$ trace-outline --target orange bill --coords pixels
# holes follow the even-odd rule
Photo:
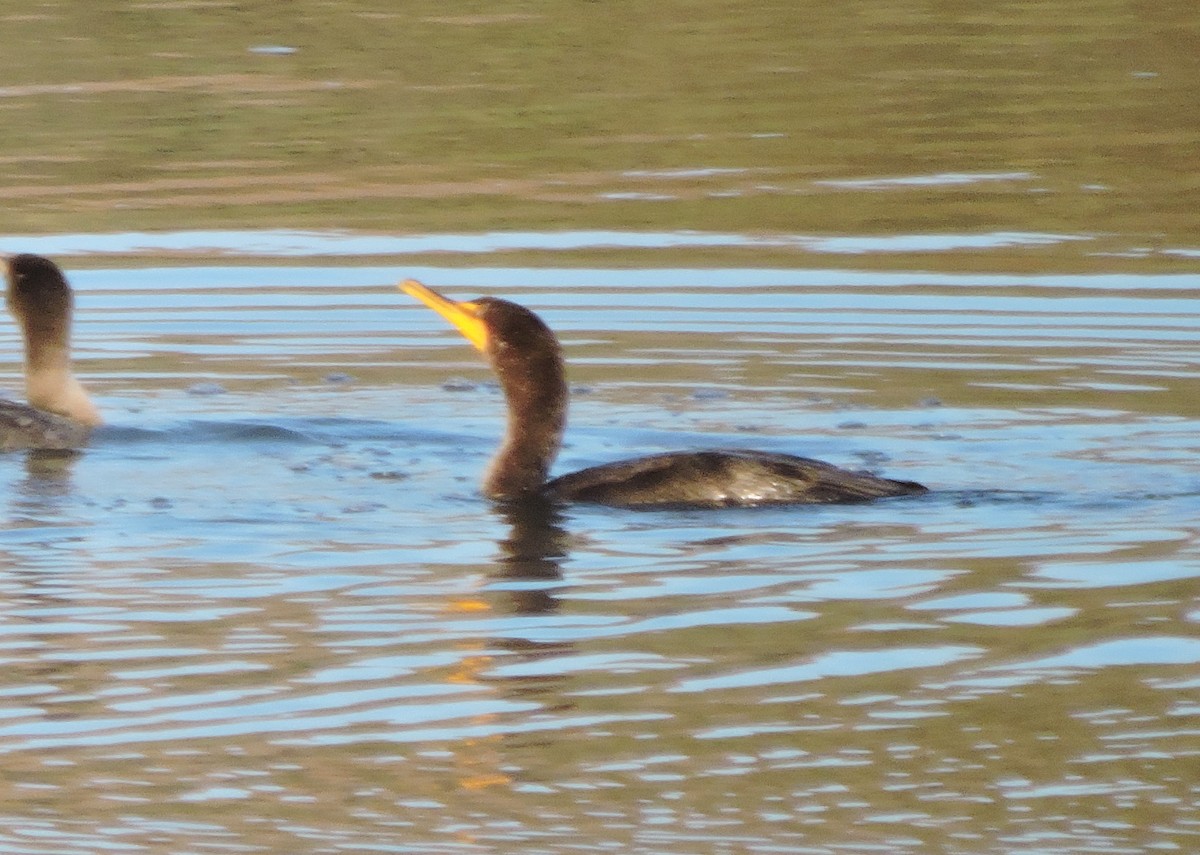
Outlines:
[[[408,279],[399,284],[399,290],[417,299],[446,319],[480,351],[485,351],[488,340],[488,330],[479,316],[479,306],[471,302],[457,302],[444,297],[416,280]]]

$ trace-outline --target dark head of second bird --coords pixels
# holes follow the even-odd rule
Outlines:
[[[30,254],[19,254],[8,258],[6,262],[8,287],[6,291],[6,303],[9,310],[22,326],[27,342],[35,346],[40,343],[52,346],[62,346],[68,337],[73,303],[72,292],[61,271],[53,262],[41,256]]]

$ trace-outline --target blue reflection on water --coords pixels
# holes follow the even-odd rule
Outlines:
[[[592,230],[552,232],[493,232],[474,234],[382,235],[343,231],[265,230],[236,231],[200,230],[158,233],[130,232],[125,233],[0,237],[0,245],[9,251],[35,252],[50,255],[117,254],[164,252],[272,256],[357,256],[450,253],[477,254],[517,250],[565,251],[604,248],[631,249],[662,249],[696,247],[743,247],[795,249],[830,254],[937,252],[965,249],[986,249],[1052,245],[1066,242],[1091,240],[1091,236],[1012,232],[867,236],[756,235],[689,231],[659,232],[635,232]]]
[[[857,676],[901,670],[941,666],[983,654],[985,649],[972,646],[932,646],[854,651],[830,651],[803,663],[763,669],[749,669],[724,675],[683,680],[670,690],[676,692],[700,692],[717,689],[772,685],[815,680],[827,677]]]

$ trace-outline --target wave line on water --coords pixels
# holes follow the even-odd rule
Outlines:
[[[997,232],[973,234],[952,234],[828,236],[785,234],[748,234],[690,231],[649,232],[590,230],[534,232],[529,231],[410,235],[373,234],[350,231],[265,229],[240,231],[230,230],[183,231],[158,233],[134,232],[31,236],[0,236],[0,246],[51,255],[118,255],[168,253],[282,257],[411,255],[429,253],[483,254],[507,251],[571,251],[595,249],[765,248],[788,249],[827,254],[915,253],[1044,246],[1095,239],[1090,235]]]

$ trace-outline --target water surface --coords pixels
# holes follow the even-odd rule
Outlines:
[[[1194,831],[1198,540],[1196,278],[1163,274],[973,276],[810,268],[636,269],[401,266],[326,259],[317,235],[313,256],[158,266],[146,255],[119,269],[92,255],[71,275],[79,293],[78,367],[110,419],[87,452],[72,458],[9,454],[0,459],[9,513],[0,535],[5,710],[0,728],[9,802],[3,840],[14,852],[85,852],[115,838],[141,852],[218,845],[226,851],[557,851],[691,847],[696,851],[1001,851],[1027,844],[1058,853],[1190,844]],[[665,449],[726,445],[792,451],[929,483],[930,496],[860,506],[640,513],[582,506],[523,517],[488,506],[475,486],[501,429],[500,395],[473,350],[436,317],[394,290],[398,276],[416,275],[458,297],[503,293],[540,311],[564,338],[576,400],[560,470]],[[161,242],[183,249],[192,237],[167,234]],[[3,380],[17,388],[18,366],[11,358]]]

